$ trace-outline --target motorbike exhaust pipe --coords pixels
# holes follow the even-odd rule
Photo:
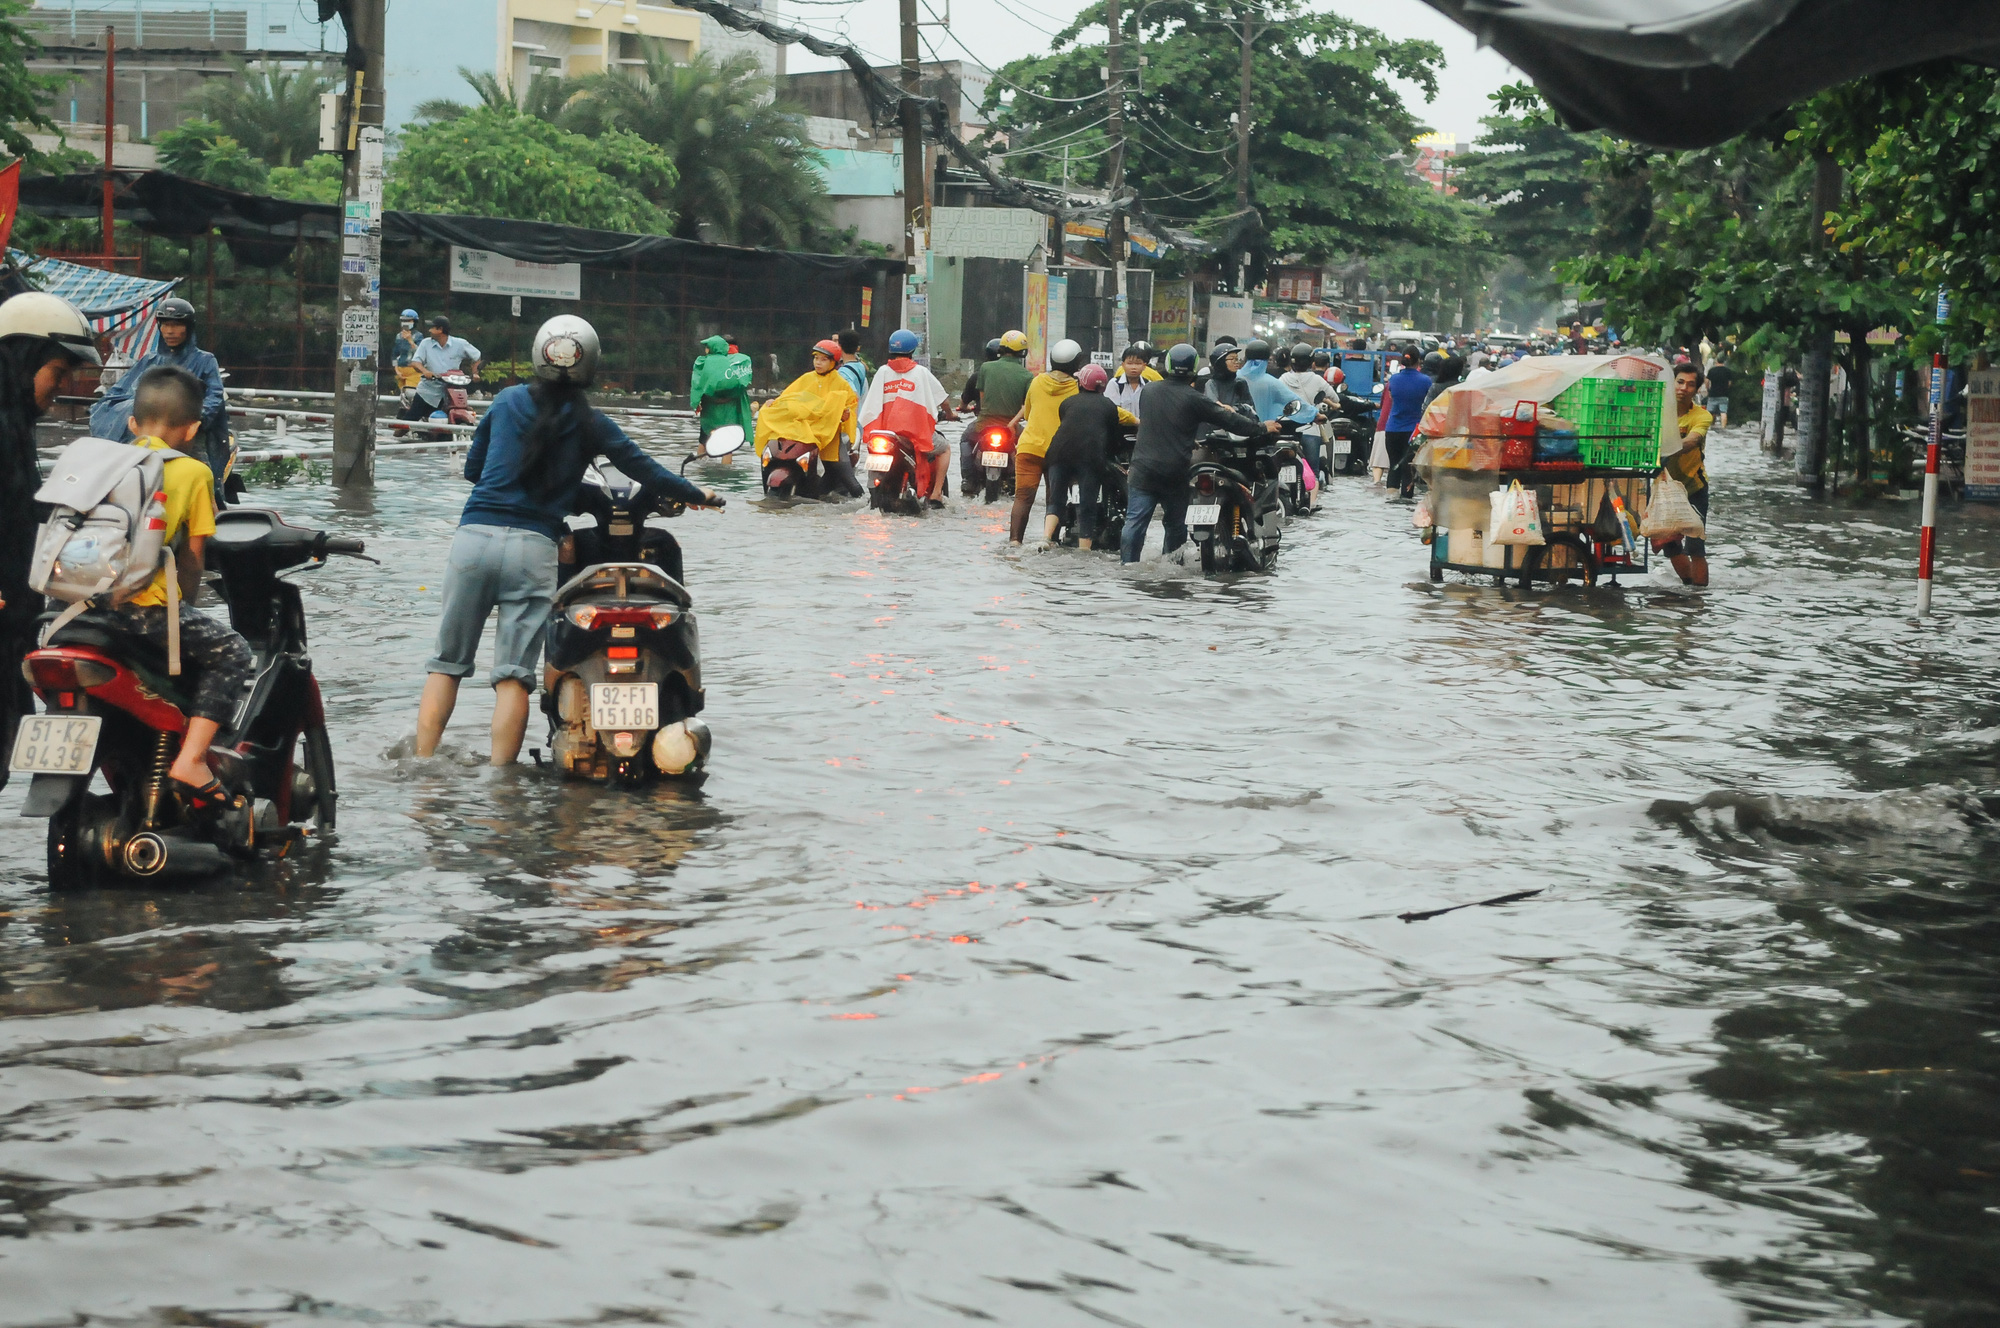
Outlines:
[[[655,766],[663,773],[672,776],[683,774],[705,760],[711,747],[712,738],[708,726],[700,719],[690,718],[662,728],[655,733],[652,745],[652,755]]]
[[[120,857],[126,872],[142,879],[170,876],[198,876],[219,872],[227,866],[227,857],[212,844],[163,835],[148,829],[133,835],[122,847]]]

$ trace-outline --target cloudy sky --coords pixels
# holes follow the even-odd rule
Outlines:
[[[1470,35],[1418,0],[1326,0],[1324,6],[1400,38],[1424,38],[1440,43],[1447,60],[1438,98],[1426,105],[1412,88],[1404,91],[1413,111],[1439,131],[1456,134],[1461,145],[1476,137],[1488,108],[1487,93],[1520,76],[1497,54],[1477,49]],[[949,4],[950,30],[925,26],[926,59],[973,58],[990,67],[1048,50],[1050,35],[1064,28],[1072,11],[1057,0],[958,0]],[[897,0],[776,0],[785,20],[829,36],[842,36],[882,63],[894,63],[898,49]],[[789,54],[788,69],[794,72],[832,67],[835,62],[814,57],[795,46]],[[926,18],[945,14],[948,0],[918,0]]]

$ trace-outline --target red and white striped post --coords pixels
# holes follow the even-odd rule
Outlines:
[[[1940,448],[1946,376],[1946,357],[1943,345],[1933,356],[1929,397],[1930,415],[1922,504],[1917,609],[1920,616],[1929,614],[1931,610]],[[1940,324],[1948,318],[1950,306],[1947,293],[1941,287],[1938,297],[1936,318]]]

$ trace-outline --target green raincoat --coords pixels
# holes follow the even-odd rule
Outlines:
[[[742,426],[747,436],[754,424],[748,394],[752,381],[753,366],[750,357],[740,353],[730,354],[728,344],[721,336],[711,336],[701,343],[707,352],[694,362],[691,387],[691,408],[698,413],[700,436],[705,439],[714,429],[732,424]]]

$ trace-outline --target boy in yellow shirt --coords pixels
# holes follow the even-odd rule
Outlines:
[[[169,772],[184,806],[195,817],[213,816],[231,801],[207,765],[206,755],[222,726],[230,721],[253,674],[253,660],[247,643],[235,631],[191,607],[202,580],[204,546],[216,530],[212,473],[206,464],[187,456],[168,460],[163,472],[165,543],[173,550],[180,593],[179,626],[183,671],[196,674],[196,692],[182,746]],[[133,395],[130,425],[136,447],[177,450],[190,445],[201,429],[204,390],[200,380],[180,368],[158,367],[143,374]],[[168,638],[167,574],[164,566],[151,585],[110,611],[125,632],[164,648]]]

